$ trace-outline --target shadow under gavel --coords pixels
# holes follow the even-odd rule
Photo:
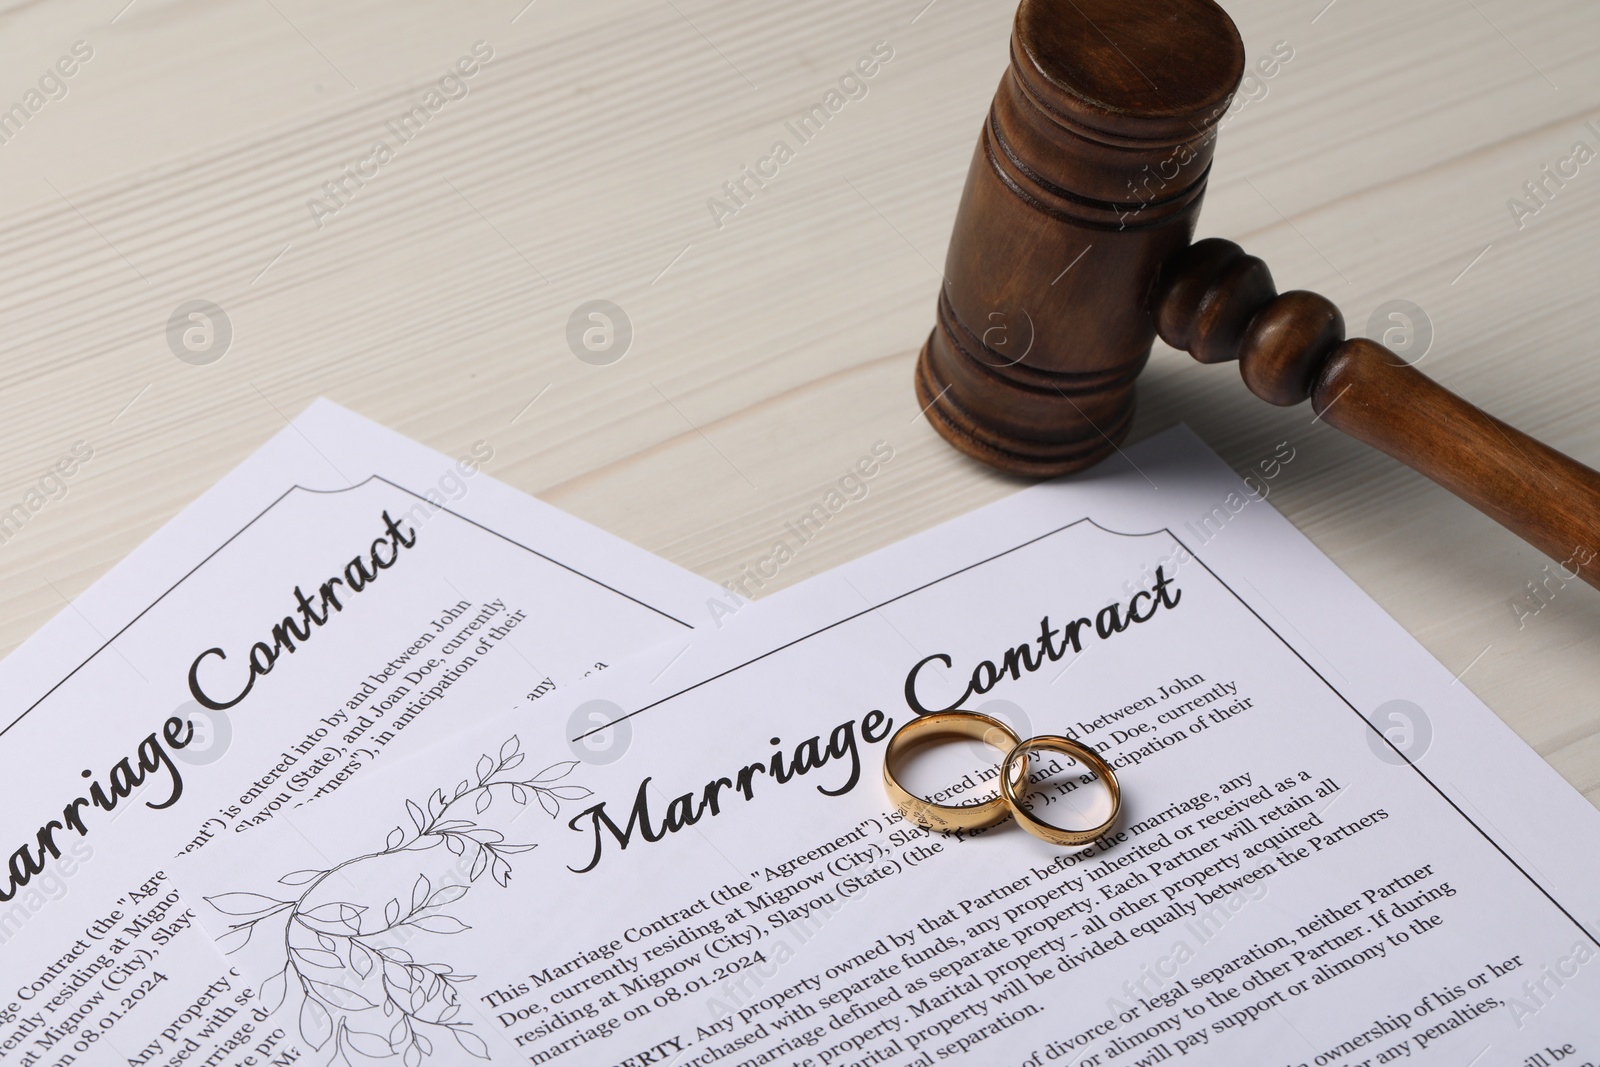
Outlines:
[[[979,138],[952,235],[934,329],[917,362],[916,393],[936,429],[956,448],[1005,472],[1047,477],[1083,469],[1108,456],[1132,425],[1135,383],[1156,336],[1205,364],[1237,360],[1247,388],[1269,403],[1288,406],[1310,399],[1321,420],[1379,449],[1450,490],[1558,561],[1572,561],[1588,584],[1600,586],[1600,474],[1491,416],[1427,378],[1381,344],[1345,337],[1343,317],[1330,300],[1305,290],[1278,294],[1266,264],[1223,239],[1190,243],[1210,169],[1217,128],[1245,72],[1244,46],[1230,17],[1211,0],[1022,0],[1015,20],[1009,64]]]

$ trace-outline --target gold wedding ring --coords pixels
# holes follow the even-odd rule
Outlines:
[[[1093,749],[1062,735],[1039,735],[1023,741],[1001,721],[975,712],[947,711],[922,715],[903,724],[890,740],[885,752],[883,775],[886,790],[896,809],[908,820],[923,828],[942,832],[984,829],[1013,816],[1025,831],[1052,844],[1071,847],[1087,844],[1111,830],[1121,810],[1121,789],[1114,771]],[[921,743],[948,736],[976,739],[1006,753],[999,770],[999,796],[974,804],[944,805],[912,793],[901,786],[893,775],[895,762]],[[1110,793],[1111,811],[1105,822],[1090,828],[1072,829],[1056,826],[1035,816],[1017,791],[1027,779],[1028,758],[1033,752],[1050,751],[1064,754],[1093,771]]]
[[[939,738],[962,737],[981,741],[1001,751],[1014,755],[1019,744],[1018,736],[999,720],[973,712],[949,711],[929,714],[909,720],[892,736],[885,751],[883,774],[885,787],[894,806],[910,821],[926,829],[938,831],[975,830],[992,826],[1004,820],[1013,811],[1004,793],[975,804],[943,805],[913,794],[902,787],[895,778],[893,769],[897,759],[919,744]],[[1026,774],[1026,756],[1016,772],[1019,779]],[[1009,768],[1015,761],[1009,755],[1004,764]]]
[[[1060,735],[1044,735],[1034,737],[1020,743],[1008,754],[1001,770],[1001,794],[1019,824],[1031,834],[1053,844],[1064,846],[1076,846],[1089,843],[1110,830],[1120,812],[1121,798],[1120,787],[1113,769],[1091,748]],[[1070,756],[1096,773],[1109,791],[1111,802],[1111,814],[1102,824],[1091,828],[1076,830],[1059,827],[1038,818],[1022,804],[1014,786],[1011,769],[1018,760],[1025,769],[1029,754],[1037,751],[1054,751]]]

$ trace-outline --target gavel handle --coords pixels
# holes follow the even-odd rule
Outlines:
[[[1157,319],[1163,338],[1205,363],[1240,358],[1242,375],[1253,392],[1274,403],[1288,405],[1309,397],[1321,420],[1408,465],[1476,507],[1594,587],[1600,588],[1600,473],[1500,421],[1428,378],[1384,346],[1365,339],[1343,340],[1343,319],[1330,302],[1315,294],[1297,291],[1275,296],[1264,264],[1229,242],[1212,240],[1193,245],[1176,261],[1158,298]]]
[[[1410,466],[1497,521],[1592,586],[1600,584],[1600,473],[1502,422],[1428,378],[1382,346],[1368,340],[1354,340],[1337,348],[1317,381],[1311,399],[1323,421]]]

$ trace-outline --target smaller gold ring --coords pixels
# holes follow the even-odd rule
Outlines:
[[[945,711],[925,715],[909,720],[892,736],[885,751],[883,774],[885,788],[896,809],[910,821],[926,829],[944,832],[987,828],[1004,820],[1013,812],[1003,794],[977,804],[941,805],[907,791],[896,781],[892,768],[896,759],[918,743],[941,737],[963,737],[981,741],[1002,752],[1014,753],[1018,745],[1018,736],[999,720],[973,712]],[[1020,779],[1026,772],[1026,757],[1017,773]]]
[[[1120,786],[1113,770],[1096,752],[1084,745],[1060,735],[1040,735],[1019,743],[1006,758],[1001,775],[1001,795],[1020,825],[1031,834],[1055,845],[1074,846],[1090,843],[1110,830],[1120,812],[1121,800]],[[1014,780],[1021,781],[1024,775],[1012,775],[1011,767],[1020,758],[1025,769],[1028,754],[1037,751],[1054,751],[1069,755],[1095,772],[1108,789],[1111,800],[1111,815],[1100,825],[1089,829],[1071,830],[1056,826],[1037,818],[1025,808],[1017,794]]]

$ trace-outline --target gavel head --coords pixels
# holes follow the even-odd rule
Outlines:
[[[1211,166],[1216,131],[1244,71],[1243,45],[1231,18],[1211,0],[1022,0],[1013,28],[1010,62],[979,137],[950,243],[934,328],[918,360],[915,389],[932,423],[957,449],[1005,471],[1034,476],[1061,474],[1093,465],[1112,451],[1132,424],[1135,382],[1156,337],[1155,299],[1163,271],[1189,244]]]

